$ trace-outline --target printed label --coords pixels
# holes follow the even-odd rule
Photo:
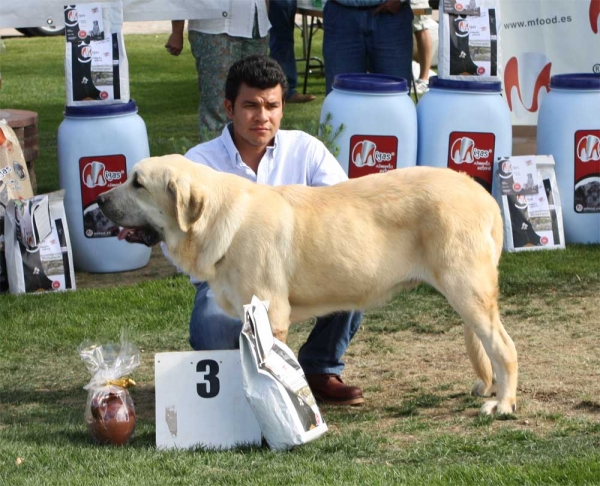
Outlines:
[[[522,157],[512,157],[510,158],[499,159],[498,172],[501,194],[506,195],[536,195],[539,191],[538,183],[536,182],[537,176],[537,166],[534,158]]]
[[[575,133],[574,175],[574,211],[577,213],[600,213],[600,129],[598,130],[580,130]]]
[[[443,0],[443,12],[447,14],[464,15],[477,16],[481,15],[481,0]]]
[[[456,171],[465,173],[471,176],[484,187],[487,191],[491,193],[492,181],[493,176],[492,172],[494,159],[495,137],[494,133],[458,132],[452,132],[449,137],[449,143],[448,162],[447,167]]]
[[[449,15],[449,28],[450,75],[463,75],[496,76],[498,67],[498,42],[496,16],[495,9],[484,9],[479,16],[463,15]]]
[[[70,62],[71,78],[70,82],[73,89],[73,101],[100,100],[121,100],[120,86],[119,63],[120,58],[118,37],[116,33],[105,32],[105,28],[103,20],[103,4],[84,4],[82,5],[69,5],[64,7],[67,47],[71,52]]]
[[[104,27],[102,13],[102,8],[100,4],[81,4],[77,5],[68,5],[64,7],[65,25],[66,38],[67,42],[87,42],[104,40]]]
[[[22,256],[25,278],[26,292],[36,292],[41,290],[48,291],[55,291],[71,289],[73,288],[70,276],[70,272],[68,258],[67,254],[68,250],[64,241],[64,233],[63,220],[60,217],[52,222],[51,231],[50,235],[41,242],[39,247],[34,251],[28,250],[22,245],[20,245]]]
[[[96,202],[97,196],[125,182],[127,177],[126,159],[124,155],[112,155],[110,156],[98,156],[82,157],[79,162],[81,191],[82,191],[82,199],[84,227],[84,235],[89,238],[113,237],[118,235],[119,227],[106,218],[100,210]]]
[[[398,139],[394,136],[355,135],[350,138],[349,178],[355,178],[364,176],[369,174],[386,172],[397,168],[397,163]]]

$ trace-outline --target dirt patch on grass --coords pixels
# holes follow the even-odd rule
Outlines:
[[[76,285],[78,289],[99,288],[104,288],[125,285],[133,285],[145,280],[167,277],[177,274],[177,268],[165,258],[159,246],[154,246],[152,250],[150,259],[147,265],[139,269],[127,272],[107,273],[99,273],[77,272],[75,276]]]
[[[554,299],[552,311],[541,317],[522,318],[518,312],[503,316],[503,323],[514,341],[519,355],[518,409],[516,415],[509,420],[488,420],[477,415],[485,399],[471,396],[470,392],[475,376],[465,351],[461,324],[440,333],[417,332],[413,329],[390,333],[370,329],[369,314],[344,357],[347,365],[343,375],[345,382],[363,387],[366,401],[351,426],[359,429],[374,428],[402,443],[417,440],[431,434],[463,434],[467,436],[501,428],[529,430],[541,435],[550,434],[577,424],[592,423],[600,426],[600,321],[598,292],[589,295],[571,296]],[[303,329],[291,334],[291,346],[296,350],[306,337]],[[331,406],[323,406],[325,418],[343,413],[346,419],[348,413]],[[401,297],[393,305],[397,320],[403,318]],[[530,305],[546,307],[549,303],[532,297]],[[500,303],[509,310],[516,304],[509,299]],[[431,314],[424,317],[431,320]]]

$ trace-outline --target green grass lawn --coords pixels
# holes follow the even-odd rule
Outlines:
[[[155,352],[188,350],[187,327],[194,291],[185,276],[158,279],[120,287],[31,296],[0,295],[0,485],[47,485],[284,484],[600,484],[600,246],[572,245],[565,251],[505,254],[501,263],[500,300],[503,322],[516,343],[520,360],[519,410],[513,420],[493,420],[476,414],[483,400],[468,396],[473,377],[464,350],[459,318],[436,292],[425,286],[399,296],[391,303],[366,315],[364,324],[346,355],[345,379],[364,388],[367,404],[358,408],[322,407],[330,431],[320,439],[288,453],[274,453],[265,448],[244,448],[231,451],[157,451],[155,447],[153,364]],[[164,52],[165,35],[126,36],[132,94],[147,125],[152,156],[170,153],[198,139],[196,117],[198,99],[195,70],[189,48],[177,59]],[[64,39],[16,38],[3,40],[7,49],[0,57],[3,81],[0,107],[33,110],[39,114],[40,157],[36,164],[39,193],[58,189],[56,137],[64,106]],[[133,443],[121,448],[96,446],[89,440],[83,418],[86,394],[82,388],[90,378],[76,351],[82,340],[115,341],[124,327],[142,352],[142,366],[131,375],[139,385],[131,390],[139,419]],[[324,95],[324,79],[312,74],[308,91],[318,96],[314,103],[287,106],[283,126],[303,128],[314,133]],[[291,329],[290,345],[296,352],[311,327],[298,325]]]

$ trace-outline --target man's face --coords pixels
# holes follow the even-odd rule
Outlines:
[[[281,85],[264,90],[250,87],[245,84],[241,84],[239,93],[233,105],[230,100],[225,100],[224,104],[228,118],[233,122],[235,144],[246,144],[261,148],[268,146],[278,130],[283,116],[283,97]]]

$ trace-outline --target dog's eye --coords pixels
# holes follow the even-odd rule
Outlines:
[[[138,175],[136,173],[132,181],[132,184],[134,188],[139,189],[143,188],[144,186],[140,183]]]

